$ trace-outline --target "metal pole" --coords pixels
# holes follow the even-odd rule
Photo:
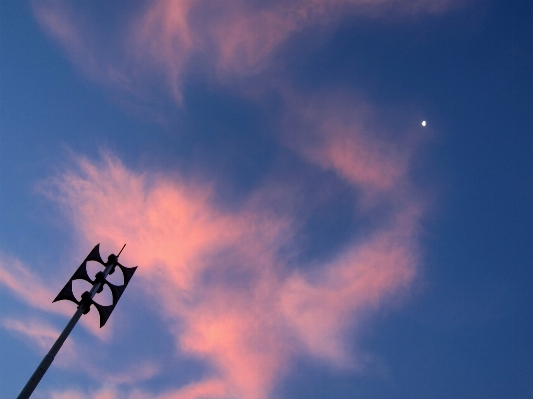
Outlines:
[[[17,398],[18,399],[29,399],[33,392],[48,369],[52,363],[55,357],[66,340],[72,330],[81,317],[85,309],[86,304],[82,302],[73,316],[48,353],[43,359]],[[93,286],[90,292],[90,298],[92,299],[100,287],[102,283],[96,282]],[[108,275],[114,264],[112,262],[104,269],[104,279]]]
[[[82,304],[78,309],[65,328],[48,353],[43,359],[17,398],[18,399],[28,399],[31,395],[53,361],[59,350],[78,321],[83,313],[84,307]]]

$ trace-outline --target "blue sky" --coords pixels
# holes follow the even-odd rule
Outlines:
[[[127,244],[121,259],[139,270],[107,325],[100,331],[94,309],[81,320],[33,396],[45,398],[265,399],[270,398],[529,398],[533,396],[532,246],[533,228],[533,7],[528,1],[299,1],[218,3],[193,0],[148,2],[1,2],[0,7],[0,380],[0,399],[16,396],[74,311],[73,303],[50,303],[94,244],[101,243],[103,257]]]

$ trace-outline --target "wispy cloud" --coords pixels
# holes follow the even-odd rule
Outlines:
[[[397,197],[402,185],[408,182],[409,161],[414,148],[403,143],[400,135],[393,136],[377,123],[372,105],[347,93],[331,91],[299,95],[292,93],[285,93],[284,129],[280,138],[286,145],[302,155],[306,159],[321,166],[322,168],[335,171],[340,178],[368,195],[379,193]]]
[[[47,353],[61,332],[45,322],[34,319],[25,321],[23,320],[10,318],[2,321],[2,326],[7,330],[29,340],[32,345],[36,345],[39,352],[43,354]],[[77,359],[77,353],[73,340],[70,340],[63,345],[62,350],[55,363],[62,367],[68,366],[74,364]]]
[[[180,351],[203,360],[214,368],[225,390],[240,398],[266,398],[273,386],[287,371],[292,357],[305,354],[318,357],[339,365],[355,365],[360,360],[351,356],[346,346],[347,333],[357,326],[360,318],[370,310],[375,310],[400,291],[408,287],[417,270],[417,222],[420,216],[416,203],[393,211],[393,216],[367,237],[360,237],[330,261],[308,271],[306,265],[291,269],[283,250],[295,234],[290,215],[277,213],[256,198],[236,212],[218,208],[211,188],[162,175],[139,174],[126,169],[117,159],[107,155],[99,166],[81,157],[77,170],[71,170],[50,183],[48,194],[61,204],[79,229],[80,238],[88,243],[98,240],[109,246],[117,247],[125,241],[129,244],[126,261],[135,260],[147,294],[160,304],[161,314],[168,320]],[[384,156],[379,152],[369,152],[369,169]],[[377,184],[381,190],[393,193],[396,184]],[[364,186],[367,180],[349,179],[350,184]],[[365,154],[364,145],[358,149]]]
[[[120,13],[121,23],[106,28],[104,33],[96,33],[99,18],[81,5],[50,0],[32,2],[36,17],[46,31],[62,45],[71,59],[91,78],[105,85],[111,84],[123,90],[146,94],[146,87],[157,81],[168,90],[177,101],[181,102],[184,74],[199,66],[204,73],[213,74],[224,82],[228,77],[254,75],[268,68],[277,52],[294,34],[312,26],[334,26],[348,15],[357,15],[367,18],[410,18],[417,15],[438,14],[467,2],[459,0],[299,0],[260,2],[239,0],[225,3],[197,0],[167,0],[148,2],[137,8],[135,13],[125,9]]]
[[[56,295],[49,287],[45,285],[40,277],[36,275],[18,260],[12,257],[2,255],[0,262],[0,283],[7,288],[21,300],[38,309],[65,315],[71,313],[66,306],[53,306],[52,302]]]
[[[227,398],[235,397],[226,391],[224,384],[218,380],[206,380],[199,383],[191,383],[177,390],[169,391],[162,394],[156,395],[137,390],[133,390],[128,394],[123,394],[113,387],[106,387],[92,392],[86,393],[74,390],[62,391],[55,391],[51,392],[51,398],[56,399],[120,399],[124,398],[133,399],[204,399]]]
[[[81,344],[73,337],[69,337],[62,347],[53,364],[55,366],[63,369],[74,370],[80,373],[84,372],[95,380],[101,383],[117,386],[134,384],[151,378],[159,372],[159,367],[156,362],[148,360],[140,361],[119,373],[110,371],[102,361],[97,361],[90,356],[91,352],[95,352],[94,348],[90,350],[89,345]],[[1,323],[3,328],[20,338],[26,340],[42,355],[46,354],[62,332],[47,322],[37,319],[5,318]]]
[[[49,313],[58,314],[70,317],[74,314],[76,308],[74,304],[63,302],[54,303],[52,302],[64,284],[70,276],[65,276],[65,281],[51,283],[46,281],[43,277],[38,275],[17,259],[6,255],[3,255],[0,261],[0,285],[4,286],[20,300],[33,308],[45,311]],[[112,333],[112,322],[107,330],[100,329],[98,318],[90,316],[82,319],[80,322],[87,330],[100,339],[105,340],[109,340]]]
[[[363,234],[354,234],[326,260],[304,260],[300,256],[301,208],[313,208],[298,195],[285,195],[285,186],[274,177],[251,193],[237,210],[220,205],[215,187],[178,173],[142,173],[126,168],[114,155],[106,154],[97,162],[79,156],[76,166],[46,182],[42,189],[52,201],[58,202],[76,230],[78,240],[88,248],[100,241],[105,248],[120,248],[125,241],[129,246],[123,257],[125,264],[140,265],[133,282],[161,314],[163,325],[174,337],[177,353],[203,361],[210,371],[193,383],[157,396],[147,392],[129,391],[128,398],[218,398],[267,399],[275,384],[289,372],[292,358],[313,357],[340,367],[360,367],[366,361],[351,350],[362,321],[409,290],[419,268],[418,234],[424,209],[410,181],[410,161],[414,152],[412,144],[391,135],[372,118],[372,105],[332,90],[306,95],[296,93],[288,81],[273,88],[280,94],[283,119],[276,137],[297,158],[305,172],[335,179],[352,194],[354,214],[371,221]],[[103,84],[113,84],[132,92],[154,85],[169,91],[178,103],[182,102],[184,77],[197,65],[208,78],[224,82],[235,77],[253,77],[270,68],[279,51],[294,34],[315,25],[335,26],[346,14],[377,18],[392,14],[403,17],[443,12],[463,2],[450,0],[363,0],[235,2],[177,1],[144,2],[137,12],[127,14],[119,29],[106,29],[107,38],[94,32],[92,17],[82,6],[51,1],[33,2],[35,15],[46,31],[56,38],[85,73]],[[0,268],[0,280],[21,297],[28,295],[28,303],[38,308],[42,297],[50,295],[36,281],[31,295],[17,285],[12,273]],[[113,398],[126,397],[113,388],[90,393],[55,392],[53,398]],[[109,383],[127,383],[154,375],[160,369],[147,361],[146,366],[125,376],[116,375]],[[315,185],[290,188],[295,192],[303,190],[318,197],[325,189],[318,178]],[[284,207],[273,205],[273,192],[284,200]],[[108,41],[113,43],[114,53],[105,46]]]

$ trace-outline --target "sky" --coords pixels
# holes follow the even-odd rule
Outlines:
[[[51,301],[98,242],[104,259],[127,244],[120,258],[123,265],[139,267],[107,324],[100,330],[96,309],[82,317],[32,397],[56,399],[156,399],[533,398],[533,3],[525,0],[249,0],[17,1],[2,0],[0,12],[0,399],[15,398],[76,309],[74,303]],[[111,299],[107,288],[94,299],[105,306]],[[88,287],[78,280],[73,289],[78,296]],[[98,265],[89,264],[89,273],[97,273]]]

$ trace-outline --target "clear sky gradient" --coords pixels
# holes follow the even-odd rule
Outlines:
[[[107,325],[99,330],[96,310],[83,317],[35,392],[34,398],[73,399],[294,399],[533,398],[533,2],[524,0],[418,0],[140,1],[3,1],[0,9],[0,399],[15,398],[76,308],[72,303],[51,302],[93,246],[100,242],[103,258],[126,245],[121,262],[139,268]],[[97,299],[107,305],[111,294],[105,291]],[[78,296],[87,288],[80,283],[74,287]]]

